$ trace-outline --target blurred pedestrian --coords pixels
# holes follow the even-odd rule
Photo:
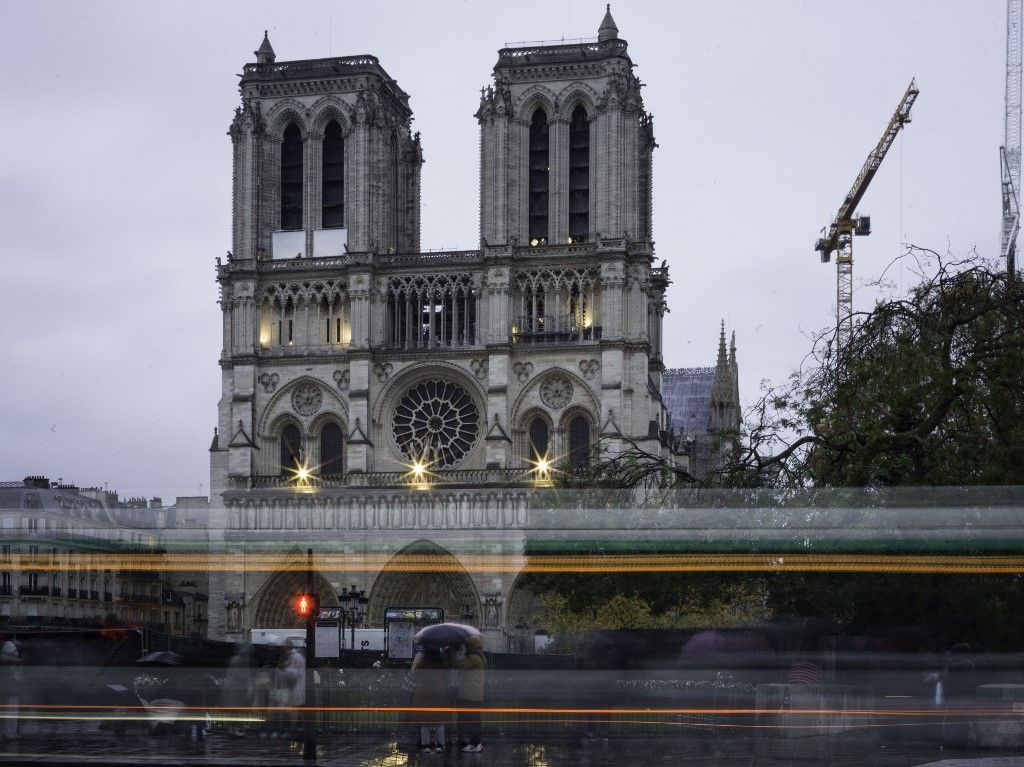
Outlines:
[[[484,655],[482,637],[470,636],[467,641],[463,652],[453,657],[452,665],[459,670],[458,705],[458,728],[460,740],[465,736],[467,744],[461,749],[465,752],[479,752],[483,751],[481,710],[485,696],[487,663]]]
[[[417,654],[412,663],[413,686],[412,695],[412,709],[435,709],[445,707],[447,696],[445,677],[445,667],[440,650],[435,648],[427,648]],[[410,719],[419,726],[421,751],[445,752],[446,748],[444,716],[443,712],[426,710],[416,710]]]
[[[23,678],[20,668],[22,661],[15,643],[12,639],[5,639],[0,646],[0,688],[4,705],[3,736],[4,741],[16,741],[20,739],[18,731],[18,721],[19,707],[23,683]]]
[[[294,646],[286,646],[282,664],[279,670],[281,704],[287,712],[285,718],[293,734],[301,731],[300,722],[301,709],[306,703],[306,662],[303,652]]]
[[[222,715],[228,722],[227,731],[230,736],[241,737],[244,733],[237,720],[245,715],[248,709],[253,703],[255,688],[254,647],[250,644],[243,644],[232,657],[229,662],[222,686],[221,704],[224,709]]]

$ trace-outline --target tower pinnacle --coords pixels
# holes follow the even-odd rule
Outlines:
[[[606,7],[606,12],[600,25],[598,32],[598,38],[599,42],[616,39],[618,38],[618,30],[610,11],[610,2]]]
[[[258,64],[263,64],[274,63],[276,58],[275,52],[269,40],[267,30],[265,30],[263,40],[260,46],[254,53],[256,55]]]

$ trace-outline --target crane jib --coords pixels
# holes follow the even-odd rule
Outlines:
[[[853,215],[864,194],[901,128],[910,121],[910,110],[920,92],[912,79],[908,87],[875,148],[871,151],[828,229],[827,236],[816,243],[815,250],[822,252],[824,259],[837,248],[839,229],[843,226],[850,226]]]

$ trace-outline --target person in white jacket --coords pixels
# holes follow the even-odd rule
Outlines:
[[[303,654],[297,647],[290,647],[287,651],[285,660],[279,671],[284,692],[282,704],[291,707],[287,719],[294,729],[301,725],[301,713],[298,709],[306,704],[306,662]]]

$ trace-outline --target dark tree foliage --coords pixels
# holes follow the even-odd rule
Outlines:
[[[858,313],[848,346],[837,351],[835,331],[818,336],[806,365],[785,386],[767,391],[748,416],[743,443],[713,481],[724,485],[771,486],[1001,485],[1024,483],[1024,288],[1001,268],[975,255],[960,260],[912,246],[904,257],[911,260],[920,281],[906,297],[879,301],[870,312]]]

